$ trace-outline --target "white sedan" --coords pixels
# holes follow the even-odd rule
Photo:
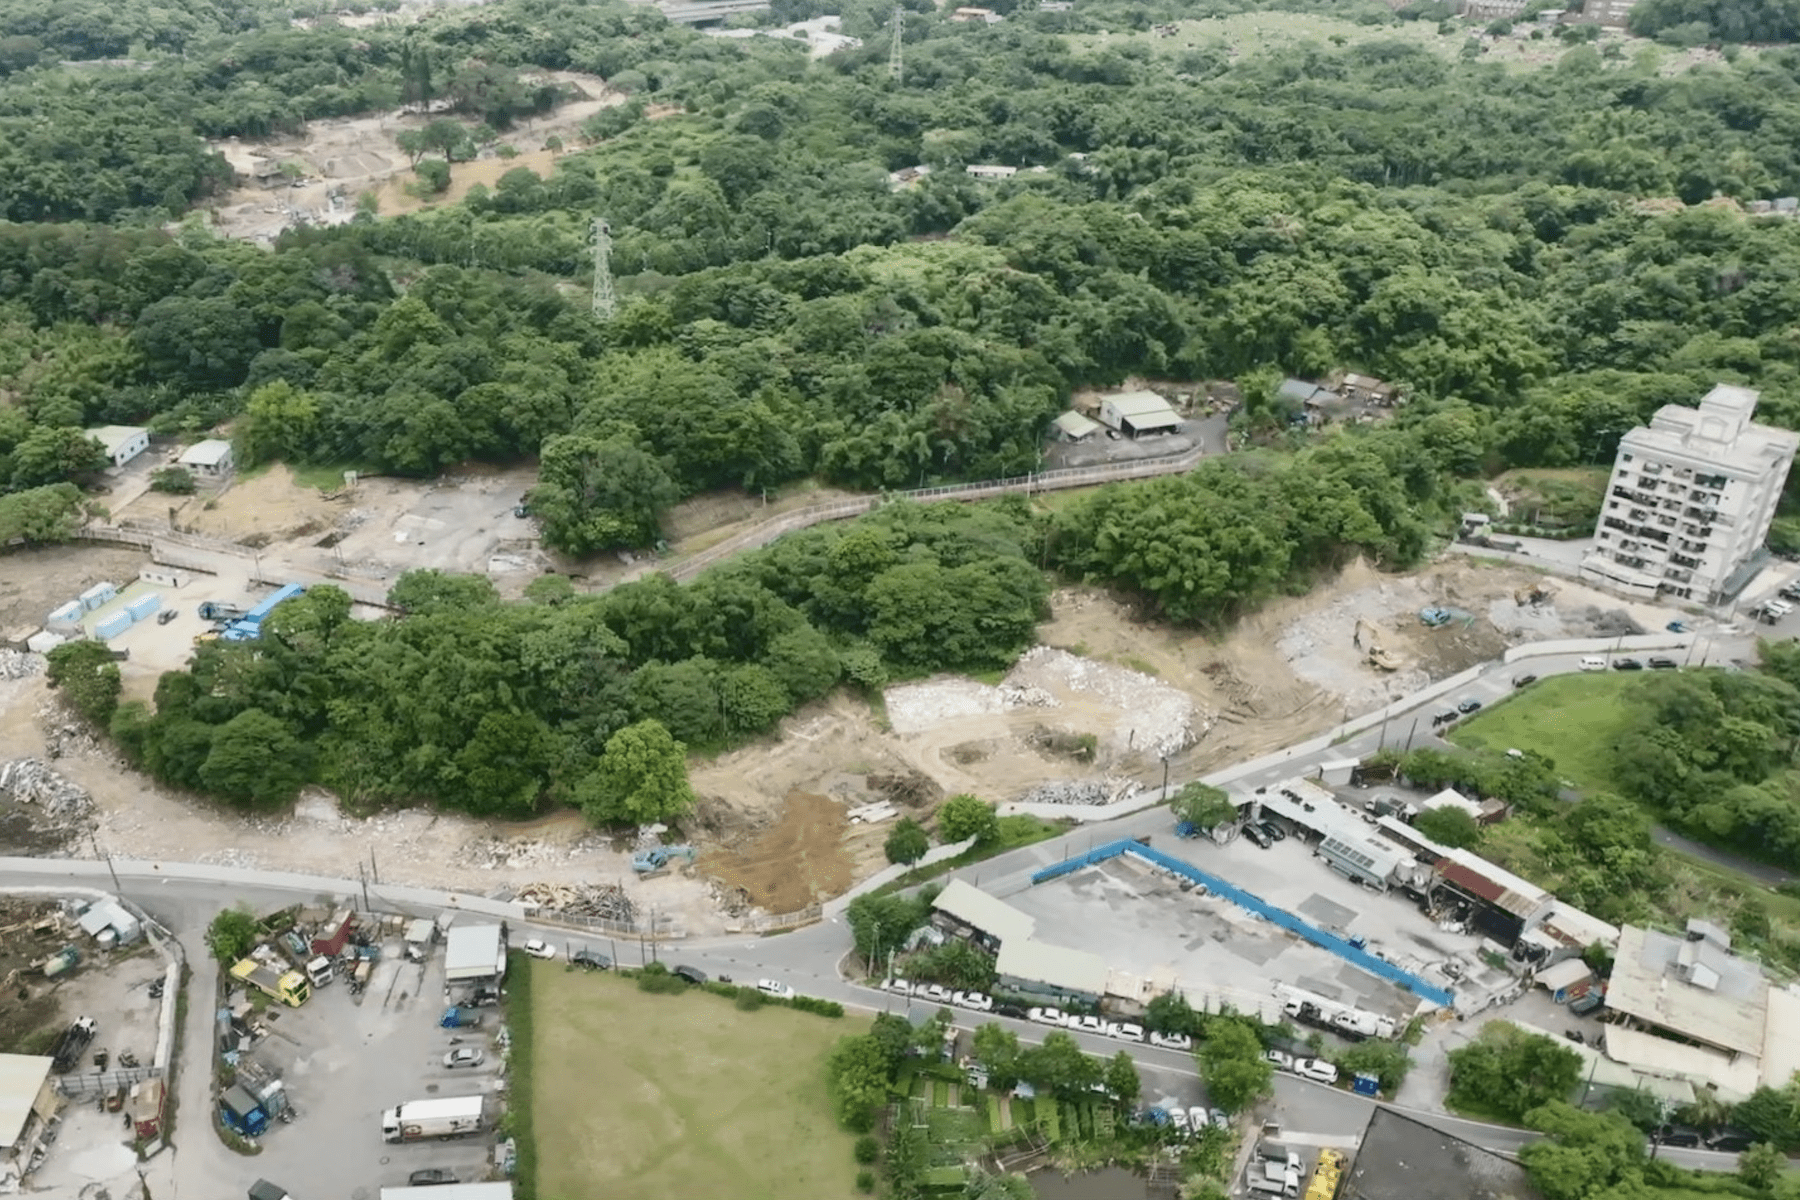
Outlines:
[[[945,1005],[952,1003],[954,994],[948,989],[940,985],[933,983],[915,987],[913,995],[921,997]]]
[[[1186,1132],[1189,1128],[1189,1120],[1188,1113],[1183,1107],[1175,1107],[1169,1110],[1171,1124],[1178,1130]]]
[[[910,983],[906,979],[894,978],[889,978],[882,983],[883,990],[902,995],[910,995],[912,990]]]
[[[1106,1031],[1108,1036],[1119,1039],[1136,1042],[1143,1042],[1144,1032],[1142,1027],[1136,1024],[1127,1022],[1113,1022],[1107,1024]]]
[[[958,1006],[982,1012],[992,1012],[994,1005],[993,999],[983,993],[971,991],[958,991],[953,994],[952,1001]]]
[[[1028,1010],[1027,1016],[1030,1021],[1062,1028],[1068,1024],[1069,1018],[1057,1008],[1051,1007],[1033,1007]]]
[[[1280,1071],[1292,1072],[1295,1068],[1295,1058],[1291,1054],[1278,1050],[1267,1050],[1264,1057],[1273,1066]]]
[[[1182,1033],[1171,1033],[1151,1032],[1149,1036],[1149,1043],[1155,1047],[1185,1051],[1191,1050],[1193,1044],[1190,1036]]]
[[[525,953],[535,958],[547,960],[555,960],[557,953],[555,947],[541,939],[533,938],[525,941],[522,947]]]
[[[759,979],[756,986],[759,992],[773,998],[785,1000],[793,1000],[796,994],[794,988],[781,982],[769,979]]]
[[[1080,1032],[1104,1035],[1107,1031],[1106,1024],[1097,1017],[1093,1016],[1078,1016],[1070,1019],[1067,1024],[1068,1028]]]

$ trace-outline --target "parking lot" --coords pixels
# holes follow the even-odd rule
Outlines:
[[[272,1122],[261,1140],[263,1153],[245,1165],[246,1184],[259,1175],[305,1196],[373,1196],[381,1186],[404,1185],[411,1171],[428,1167],[451,1169],[463,1182],[487,1178],[494,1135],[396,1145],[382,1141],[380,1111],[406,1101],[494,1093],[503,1086],[493,1039],[501,1020],[499,1008],[484,1008],[481,1028],[452,1031],[438,1028],[445,1001],[441,945],[424,965],[406,962],[399,938],[388,939],[359,1004],[342,979],[314,991],[311,1001],[299,1009],[270,1006],[261,1016],[272,1033],[257,1043],[252,1055],[282,1079],[297,1118],[291,1123]],[[446,1069],[442,1059],[454,1048],[451,1037],[485,1052],[485,1061],[477,1068]],[[498,1104],[490,1100],[489,1121],[499,1115]]]
[[[1274,989],[1285,984],[1403,1022],[1420,1008],[1419,998],[1217,896],[1179,889],[1178,881],[1135,856],[1124,855],[1006,897],[1007,902],[1036,919],[1040,938],[1099,954],[1111,968],[1182,987],[1196,1004],[1203,996],[1209,1009],[1225,1004],[1278,1021],[1282,1011]],[[1263,850],[1243,838],[1223,847],[1205,839],[1153,836],[1152,846],[1223,878],[1318,927],[1367,938],[1369,950],[1414,973],[1454,957],[1472,960],[1480,939],[1442,931],[1401,893],[1372,893],[1326,867],[1297,836]]]

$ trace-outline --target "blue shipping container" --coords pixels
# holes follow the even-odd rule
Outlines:
[[[103,640],[110,640],[118,636],[131,627],[133,619],[129,611],[121,611],[110,615],[96,624],[95,634]]]

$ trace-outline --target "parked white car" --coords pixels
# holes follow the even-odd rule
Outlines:
[[[1106,1023],[1096,1016],[1078,1016],[1071,1019],[1066,1023],[1068,1028],[1075,1031],[1103,1035],[1107,1033]]]
[[[1150,1032],[1148,1041],[1154,1047],[1185,1051],[1192,1050],[1192,1040],[1190,1036],[1182,1033],[1170,1033]]]
[[[796,994],[795,989],[790,986],[771,979],[759,979],[756,986],[760,993],[777,999],[790,1000],[794,998]]]
[[[1136,1024],[1127,1022],[1113,1022],[1106,1025],[1106,1032],[1108,1036],[1119,1039],[1136,1042],[1142,1042],[1144,1037],[1144,1031],[1142,1027]]]
[[[1265,1059],[1278,1070],[1292,1072],[1295,1068],[1295,1058],[1290,1054],[1277,1050],[1269,1050],[1265,1052]]]
[[[934,983],[915,987],[913,995],[945,1005],[953,1003],[953,993],[940,985]]]
[[[1171,1124],[1178,1130],[1185,1131],[1189,1130],[1189,1120],[1187,1111],[1181,1107],[1175,1107],[1170,1110]]]
[[[959,1006],[982,1012],[991,1012],[994,1006],[993,1000],[983,993],[971,991],[958,991],[953,994],[952,999],[953,1003]]]
[[[912,990],[911,984],[906,980],[898,978],[889,978],[883,982],[882,989],[886,991],[901,995],[910,995]]]
[[[1188,1122],[1190,1130],[1197,1135],[1205,1130],[1208,1124],[1206,1108],[1199,1106],[1191,1106],[1188,1110]]]
[[[1295,1072],[1304,1078],[1318,1082],[1334,1085],[1338,1080],[1338,1071],[1334,1064],[1315,1058],[1305,1058],[1297,1061],[1294,1067]]]
[[[1232,1118],[1223,1109],[1213,1108],[1209,1112],[1210,1122],[1214,1127],[1224,1131],[1229,1131],[1232,1127]]]
[[[1065,1027],[1070,1019],[1056,1007],[1033,1007],[1028,1010],[1027,1016],[1030,1021],[1057,1027]]]
[[[532,938],[525,941],[522,947],[525,953],[535,958],[547,960],[555,960],[557,953],[555,947],[542,939]]]

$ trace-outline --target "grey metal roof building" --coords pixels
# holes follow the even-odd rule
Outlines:
[[[1031,916],[961,880],[952,880],[933,902],[934,911],[950,919],[956,933],[973,932],[980,941],[1002,945],[1031,938],[1035,931],[1035,920]]]
[[[1339,1200],[1542,1200],[1542,1194],[1532,1187],[1522,1165],[1382,1106],[1376,1108],[1367,1126],[1353,1164],[1344,1177]]]
[[[505,972],[506,943],[501,926],[494,924],[451,926],[446,939],[445,972],[447,982],[473,982],[501,978]]]
[[[1059,999],[1096,1003],[1107,991],[1108,969],[1102,958],[1089,952],[1057,946],[1030,938],[1016,938],[1002,943],[996,962],[996,972],[1002,985],[1012,989]]]
[[[1705,922],[1692,922],[1686,939],[1632,926],[1623,927],[1607,997],[1608,1007],[1646,1026],[1733,1054],[1761,1058],[1764,1047],[1768,1007],[1768,981],[1756,965],[1731,954],[1727,935]]]

